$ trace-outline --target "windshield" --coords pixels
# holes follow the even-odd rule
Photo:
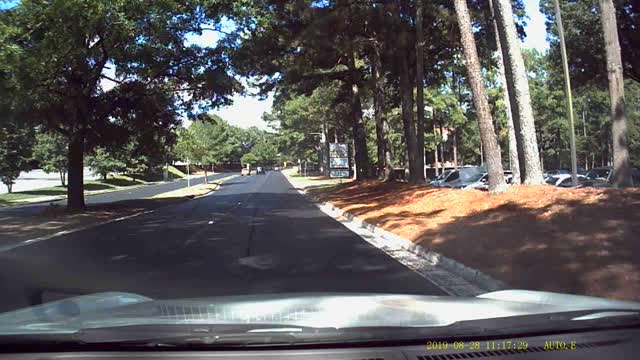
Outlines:
[[[590,311],[583,302],[562,295],[547,305],[548,294],[585,296],[606,301],[640,302],[640,196],[638,170],[640,166],[640,8],[633,1],[587,0],[536,0],[448,1],[282,0],[232,1],[0,0],[0,344],[11,335],[29,335],[31,340],[46,340],[43,334],[110,336],[121,326],[122,338],[196,323],[212,334],[216,328],[265,331],[266,321],[304,331],[366,327],[431,328],[502,316],[514,318],[553,312]],[[618,303],[597,303],[598,309],[619,310]],[[570,174],[587,174],[574,187]],[[481,296],[502,291],[512,291],[490,299]]]
[[[602,178],[607,179],[609,175],[610,171],[609,169],[594,169],[587,172],[586,177],[590,179]]]
[[[480,180],[488,176],[487,174],[481,173],[477,173],[479,174],[474,174],[468,178],[468,182],[475,182]]]
[[[555,176],[548,176],[545,181],[546,183],[551,185],[555,185],[559,178]]]

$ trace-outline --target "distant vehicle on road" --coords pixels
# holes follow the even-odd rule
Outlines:
[[[242,168],[241,172],[241,176],[245,176],[245,175],[249,176],[250,174],[250,170],[248,168],[244,167],[245,168]]]
[[[545,179],[545,183],[549,185],[560,187],[574,187],[571,174],[560,174],[556,175],[549,176]],[[578,185],[575,187],[583,187],[587,178],[582,175],[578,175]]]
[[[449,171],[448,175],[446,171],[443,175],[446,175],[442,180],[437,180],[431,183],[433,186],[440,187],[459,188],[463,188],[466,186],[479,180],[486,171],[485,167],[464,167]]]
[[[278,166],[276,166],[272,169],[275,171],[279,171],[280,169],[280,167]]]
[[[259,166],[258,168],[257,166],[256,173],[257,175],[261,174],[263,175],[265,174],[265,170],[264,168]]]

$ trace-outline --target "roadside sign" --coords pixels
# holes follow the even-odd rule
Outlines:
[[[330,177],[335,178],[349,178],[349,165],[348,144],[344,143],[329,143],[329,157],[330,173]]]
[[[333,178],[348,178],[349,176],[349,170],[339,170],[331,169],[330,172],[330,177]]]

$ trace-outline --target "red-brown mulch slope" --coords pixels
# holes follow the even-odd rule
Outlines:
[[[506,193],[495,195],[473,190],[438,189],[427,186],[372,181],[359,184],[355,183],[318,191],[315,196],[408,239],[484,272],[516,288],[583,294],[612,298],[640,300],[640,189],[621,190],[609,189],[566,189],[547,186],[513,186]]]

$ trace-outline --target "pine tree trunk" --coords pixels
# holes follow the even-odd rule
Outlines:
[[[472,92],[474,105],[478,117],[481,139],[486,156],[490,192],[500,192],[505,191],[506,187],[499,149],[487,98],[485,94],[479,59],[473,35],[471,21],[467,7],[466,0],[454,0],[454,4],[460,29],[461,37],[461,41],[463,46],[469,82]]]
[[[375,112],[376,129],[377,147],[378,165],[379,172],[378,177],[386,182],[394,180],[394,173],[392,160],[391,145],[388,140],[389,128],[385,113],[384,84],[384,78],[381,72],[382,66],[381,61],[379,44],[376,42],[373,47],[372,73],[375,86],[374,104]]]
[[[438,152],[439,144],[435,144],[434,154],[434,158],[435,176],[439,176],[439,159]],[[436,126],[436,112],[434,108],[433,117],[433,123],[432,121],[433,129],[433,133],[435,137],[437,135]]]
[[[84,195],[83,172],[84,140],[84,136],[77,134],[70,138],[68,149],[68,176],[67,199],[67,208],[72,209],[84,209],[85,207]]]
[[[498,31],[498,27],[493,6],[493,1],[489,1],[490,10],[493,20],[493,24],[497,47],[498,76],[504,90],[503,93],[503,99],[505,106],[508,136],[508,152],[510,168],[513,175],[512,180],[512,184],[519,184],[521,181],[518,156],[517,143],[513,117],[507,83],[505,73],[505,67],[502,54],[502,47]]]
[[[352,128],[354,139],[354,154],[356,169],[355,180],[360,181],[369,177],[369,163],[366,141],[366,137],[362,115],[362,109],[359,91],[358,76],[355,61],[355,55],[353,50],[348,52],[349,69],[351,73],[349,77],[351,90],[351,104]]]
[[[66,181],[66,172],[65,170],[61,170],[60,172],[59,170],[60,181],[61,179],[61,184],[64,188],[65,187],[67,186]],[[106,175],[104,179],[105,181],[106,179]]]
[[[409,74],[409,68],[407,60],[408,51],[406,46],[407,42],[407,32],[402,32],[400,40],[401,43],[400,48],[401,49],[399,58],[400,62],[400,77],[399,82],[401,98],[402,117],[407,153],[407,163],[409,171],[409,176],[408,181],[415,184],[420,183],[419,169],[417,165],[417,143],[415,123],[413,113],[413,89]]]
[[[417,93],[416,97],[417,103],[417,113],[416,136],[417,147],[416,160],[416,167],[420,170],[414,179],[422,183],[425,181],[424,171],[425,173],[424,153],[425,112],[424,95],[424,51],[423,28],[423,0],[416,1],[416,79]]]
[[[322,154],[322,159],[324,170],[323,175],[329,177],[330,175],[330,155],[329,134],[329,130],[325,120],[323,121],[322,126],[323,137],[324,141],[322,145],[323,149],[322,150],[323,156]]]
[[[505,66],[505,74],[510,101],[516,138],[520,175],[523,184],[543,184],[543,176],[539,158],[538,147],[535,129],[535,124],[530,96],[527,74],[520,49],[520,45],[514,21],[511,0],[492,0],[494,6],[503,59]]]
[[[600,0],[601,17],[604,35],[607,63],[609,86],[609,92],[611,100],[613,166],[612,183],[614,187],[619,188],[627,187],[633,185],[630,166],[628,144],[627,124],[625,110],[624,89],[623,72],[620,46],[618,36],[616,14],[614,5],[612,0]]]
[[[453,131],[452,141],[453,151],[453,158],[454,168],[457,169],[458,165],[458,154],[457,135],[457,131]]]

